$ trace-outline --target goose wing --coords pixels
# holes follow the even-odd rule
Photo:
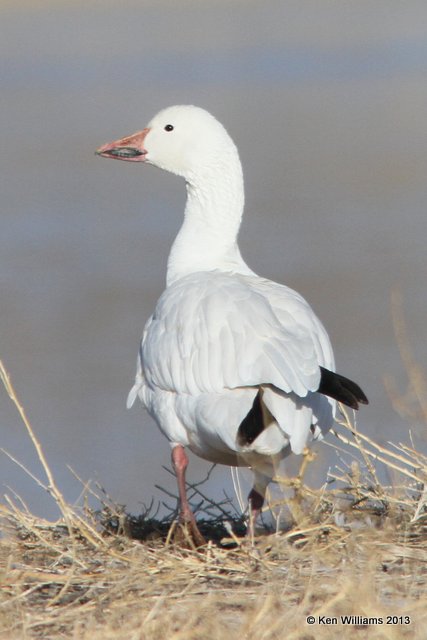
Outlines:
[[[319,354],[322,350],[316,335],[316,326],[310,320],[311,309],[299,295],[283,286],[280,307],[269,298],[267,282],[256,277],[218,272],[204,272],[186,276],[167,288],[159,300],[154,314],[146,328],[141,347],[142,376],[150,387],[180,393],[196,395],[207,392],[219,392],[224,389],[271,384],[285,392],[293,392],[302,397],[318,389],[320,381]]]

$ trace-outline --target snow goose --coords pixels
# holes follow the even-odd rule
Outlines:
[[[186,180],[187,196],[183,223],[168,258],[166,287],[145,327],[139,351],[135,384],[129,394],[128,408],[138,396],[170,443],[180,498],[180,520],[187,524],[197,544],[204,543],[186,496],[185,473],[188,463],[185,447],[206,460],[233,466],[248,466],[254,471],[254,484],[248,498],[255,518],[262,507],[267,486],[273,476],[276,462],[291,453],[301,454],[309,438],[320,438],[333,424],[336,400],[356,409],[359,403],[367,403],[367,398],[357,384],[335,373],[333,352],[325,329],[306,301],[292,289],[259,276],[248,267],[239,251],[237,240],[244,204],[243,174],[237,149],[224,127],[207,111],[191,105],[164,108],[142,131],[102,146],[96,153],[104,157],[153,165],[182,177]]]

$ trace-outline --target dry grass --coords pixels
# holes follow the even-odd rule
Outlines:
[[[202,551],[176,544],[168,533],[169,523],[145,516],[129,518],[100,494],[100,513],[68,506],[57,487],[43,452],[3,367],[0,372],[7,391],[18,410],[39,457],[46,480],[33,479],[55,499],[63,517],[55,524],[33,516],[17,498],[6,498],[0,509],[4,533],[0,540],[0,638],[105,640],[112,639],[140,640],[221,639],[225,637],[264,640],[288,639],[303,640],[346,638],[424,639],[427,622],[426,598],[427,570],[426,530],[427,458],[409,444],[381,446],[357,431],[346,412],[336,431],[336,447],[344,447],[341,467],[330,474],[330,483],[317,492],[304,486],[304,472],[312,454],[306,455],[299,476],[291,482],[276,479],[292,489],[288,505],[294,521],[287,531],[261,535],[252,540],[237,536],[243,523],[223,505],[219,505],[215,517],[209,503],[204,512],[213,515],[203,526],[209,543]],[[382,619],[382,624],[344,624],[339,616],[353,616]],[[381,466],[394,481],[389,487],[381,479]],[[337,617],[337,624],[325,625],[326,617]],[[315,625],[309,625],[305,618],[315,616]],[[277,512],[282,505],[270,505]]]

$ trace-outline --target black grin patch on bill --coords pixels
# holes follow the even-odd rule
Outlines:
[[[106,154],[120,158],[132,158],[144,155],[145,152],[139,150],[132,147],[117,147],[106,151],[102,153]]]

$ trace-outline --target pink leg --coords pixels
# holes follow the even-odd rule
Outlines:
[[[188,526],[188,530],[192,536],[196,546],[201,546],[207,544],[199,530],[193,513],[189,504],[186,491],[185,474],[188,464],[188,458],[184,448],[182,445],[177,445],[172,450],[172,463],[176,474],[180,503],[180,514],[179,518],[181,523]]]
[[[172,463],[176,474],[180,503],[180,519],[184,522],[188,522],[193,521],[194,517],[187,499],[185,479],[185,473],[189,462],[187,455],[183,446],[177,444],[172,451]]]
[[[254,468],[254,485],[248,496],[249,510],[249,522],[247,534],[251,536],[254,534],[255,524],[256,521],[261,512],[264,502],[267,488],[273,476],[273,466],[270,474],[269,469],[265,469],[261,470]]]
[[[264,496],[253,487],[248,496],[249,510],[249,521],[247,535],[254,535],[255,523],[258,517],[261,512],[262,507],[264,503]]]
[[[260,493],[253,487],[249,494],[248,499],[251,511],[253,515],[255,521],[261,511],[262,507],[264,503],[264,496]]]

